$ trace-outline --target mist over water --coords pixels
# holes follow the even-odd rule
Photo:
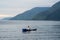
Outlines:
[[[0,21],[0,40],[60,40],[60,21],[21,21],[23,20],[17,21],[10,21],[4,20],[6,21]],[[32,31],[28,33],[27,31],[27,33],[23,33],[22,30],[23,28],[27,28],[28,24],[32,29],[36,28],[38,30],[36,31]]]

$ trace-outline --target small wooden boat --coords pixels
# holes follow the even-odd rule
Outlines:
[[[32,31],[36,31],[38,29],[22,29],[22,32],[27,32]]]

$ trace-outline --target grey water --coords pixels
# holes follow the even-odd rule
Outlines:
[[[20,20],[21,21],[16,21],[12,20],[14,21],[3,20],[1,21],[0,22],[0,40],[60,40],[60,21],[26,21]],[[30,27],[31,28],[33,28],[31,29],[36,28],[37,30],[38,31],[34,31],[23,33],[22,30],[23,28],[27,28],[28,24]]]

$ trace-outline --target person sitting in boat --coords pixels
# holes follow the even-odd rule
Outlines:
[[[29,31],[31,29],[29,25],[28,28]]]
[[[36,31],[38,29],[31,29],[29,25],[27,29],[29,31]]]

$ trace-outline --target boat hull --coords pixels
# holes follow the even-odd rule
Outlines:
[[[38,29],[22,29],[22,32],[27,32],[32,31],[36,31]]]

